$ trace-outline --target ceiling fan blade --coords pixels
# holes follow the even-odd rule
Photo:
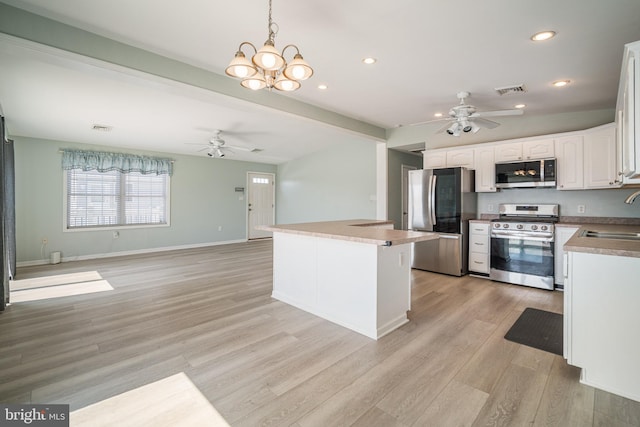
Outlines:
[[[451,121],[455,119],[454,118],[448,117],[443,117],[441,118],[430,120],[404,125],[401,126],[415,126],[432,123],[437,122],[447,121]]]
[[[523,114],[523,110],[518,109],[515,109],[511,110],[500,110],[480,112],[476,112],[470,115],[470,117],[483,117],[502,116],[521,115]]]
[[[197,152],[201,152],[210,149],[207,147],[205,147],[199,150],[197,150]]]
[[[475,117],[471,119],[474,123],[480,127],[483,127],[488,129],[492,129],[497,127],[501,124],[496,122],[482,118],[476,117]]]
[[[232,145],[228,145],[224,146],[227,147],[239,150],[241,151],[252,152],[262,151],[261,149],[253,147],[247,147]]]

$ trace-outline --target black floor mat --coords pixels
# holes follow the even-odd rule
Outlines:
[[[526,308],[518,319],[507,333],[504,338],[511,341],[563,356],[563,317],[561,314],[530,308]]]

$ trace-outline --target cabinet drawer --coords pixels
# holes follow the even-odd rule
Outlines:
[[[480,223],[470,222],[469,225],[469,232],[472,234],[483,234],[486,236],[490,235],[489,234],[490,223]]]
[[[469,251],[478,253],[487,254],[489,253],[489,242],[486,235],[475,234],[471,234],[469,242]]]
[[[475,252],[470,252],[469,257],[469,270],[480,273],[489,273],[489,258],[488,254],[484,254]]]

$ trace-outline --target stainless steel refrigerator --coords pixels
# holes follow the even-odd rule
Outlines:
[[[440,239],[414,243],[412,253],[412,268],[425,270],[457,276],[461,276],[468,273],[468,220],[476,217],[477,202],[474,182],[475,174],[472,169],[454,168],[416,170],[408,172],[409,216],[409,230],[437,232]]]

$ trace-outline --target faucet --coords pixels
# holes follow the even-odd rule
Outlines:
[[[630,195],[625,201],[625,203],[630,204],[632,204],[636,198],[636,197],[640,195],[640,190],[638,190]]]

